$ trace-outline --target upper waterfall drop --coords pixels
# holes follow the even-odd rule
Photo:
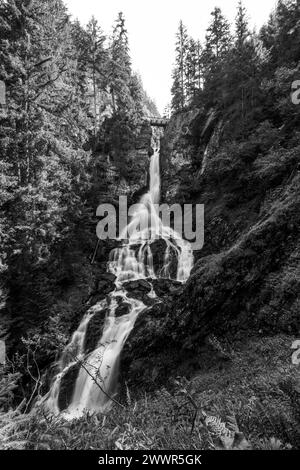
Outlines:
[[[150,163],[150,182],[149,184],[150,188],[149,190],[151,198],[153,204],[159,204],[160,200],[160,166],[159,162],[160,156],[158,151],[156,151],[151,158]]]
[[[119,358],[123,347],[134,326],[137,317],[147,307],[141,300],[130,297],[127,293],[124,283],[141,279],[146,279],[150,286],[152,278],[172,278],[170,268],[172,257],[176,256],[177,264],[176,280],[184,282],[188,279],[193,265],[193,254],[190,244],[170,227],[163,224],[159,216],[159,210],[161,181],[160,176],[159,151],[151,156],[150,167],[149,189],[142,197],[124,233],[120,235],[124,245],[111,251],[107,271],[115,275],[115,290],[88,311],[63,353],[58,365],[59,371],[51,387],[47,401],[47,407],[54,413],[60,413],[59,400],[62,379],[76,363],[80,364],[80,368],[75,384],[71,400],[63,415],[68,418],[78,417],[86,411],[103,411],[111,405],[111,398],[114,394],[117,382]],[[89,322],[98,314],[105,311],[106,315],[102,333],[94,350],[90,352],[85,350],[86,338]],[[164,263],[163,270],[156,272],[151,247],[159,238],[165,241]],[[129,311],[120,317],[116,317],[116,310],[120,301],[129,306]],[[152,285],[148,294],[149,298],[157,298]]]

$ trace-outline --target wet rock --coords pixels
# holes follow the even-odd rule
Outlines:
[[[154,153],[154,149],[151,147],[149,147],[148,152],[148,156],[151,157]]]
[[[139,383],[144,384],[151,380],[146,358],[142,351],[152,349],[153,342],[155,342],[155,351],[151,350],[151,357],[155,356],[156,352],[164,351],[168,345],[168,342],[163,334],[163,330],[159,327],[163,323],[168,311],[168,304],[156,301],[153,305],[147,308],[140,313],[135,323],[134,329],[131,332],[125,344],[121,356],[120,369],[121,389],[124,381],[132,387],[138,387]],[[141,351],[137,356],[136,351]]]
[[[79,373],[80,368],[80,364],[75,364],[71,366],[61,379],[60,388],[58,399],[58,406],[61,411],[65,410],[70,405],[72,398],[77,377]]]
[[[163,297],[167,295],[179,295],[182,290],[182,283],[171,279],[160,278],[158,279],[154,279],[152,282],[153,288],[155,292],[158,297]]]
[[[155,273],[157,273],[163,268],[164,264],[164,260],[165,252],[167,247],[166,243],[163,239],[159,239],[154,241],[151,245],[151,253],[152,251],[154,269]]]
[[[101,310],[94,315],[89,322],[87,328],[84,341],[84,352],[89,353],[95,350],[99,341],[101,338],[106,317],[108,313],[108,308]]]
[[[100,279],[101,281],[105,281],[109,282],[114,283],[116,279],[116,276],[112,273],[106,272],[102,274],[101,275]]]
[[[147,281],[143,279],[138,280],[130,281],[123,285],[125,289],[127,292],[127,296],[141,301],[146,305],[148,306],[153,304],[154,299],[148,296],[148,295],[151,291],[151,284]]]
[[[153,257],[153,263],[155,275],[162,276],[165,274],[163,273],[165,266],[165,254],[167,249],[167,245],[166,241],[162,239],[159,239],[154,241],[151,245],[151,250]],[[169,273],[172,278],[176,278],[177,272],[177,267],[178,263],[175,251],[171,249],[169,256]]]
[[[150,283],[147,280],[141,279],[138,280],[130,281],[123,284],[124,287],[127,292],[129,292],[136,291],[136,290],[149,293],[151,291],[151,287]]]
[[[191,184],[193,180],[192,176],[194,171],[193,166],[193,157],[196,151],[193,135],[193,129],[197,126],[199,118],[199,109],[194,109],[183,113],[179,113],[171,119],[161,140],[161,152],[162,192],[162,201],[169,203],[183,203],[190,198],[190,194]]]
[[[146,307],[147,306],[152,306],[155,301],[154,299],[150,297],[146,294],[141,292],[135,291],[128,293],[128,297],[138,300],[144,303]]]
[[[121,300],[118,306],[115,311],[115,317],[120,317],[124,315],[127,315],[130,311],[131,306],[128,302],[124,302],[124,301],[121,297]]]
[[[110,273],[103,273],[98,280],[97,285],[97,294],[99,294],[103,295],[103,298],[108,294],[115,290],[115,283],[116,277],[114,274]]]

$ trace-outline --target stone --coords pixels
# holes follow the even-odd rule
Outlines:
[[[104,324],[108,313],[108,308],[96,312],[89,322],[87,328],[84,340],[84,352],[89,353],[95,350],[102,336]]]
[[[155,292],[158,297],[163,297],[166,295],[173,295],[176,293],[180,294],[180,291],[179,291],[182,287],[182,283],[178,281],[172,280],[173,279],[157,278],[159,279],[154,279],[152,282],[153,288]]]
[[[130,292],[131,291],[136,291],[136,290],[149,293],[151,290],[151,286],[149,282],[143,279],[140,279],[138,280],[130,281],[123,284],[125,285],[123,285],[126,291]]]
[[[61,411],[65,410],[71,403],[72,398],[75,386],[76,380],[78,376],[80,368],[80,364],[78,363],[70,367],[61,379],[59,395],[58,396],[58,406]]]

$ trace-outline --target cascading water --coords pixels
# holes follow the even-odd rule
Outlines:
[[[160,197],[160,180],[159,153],[155,152],[151,158],[150,167],[150,180],[149,191],[142,197],[137,209],[124,233],[119,236],[122,241],[127,233],[132,233],[123,246],[112,251],[108,265],[108,271],[116,276],[115,289],[106,299],[98,303],[87,312],[62,355],[59,364],[59,371],[50,390],[46,405],[53,413],[59,413],[59,397],[61,381],[66,373],[79,362],[81,366],[76,381],[72,398],[65,415],[71,418],[81,415],[85,410],[94,411],[103,411],[109,407],[111,403],[110,397],[114,394],[117,378],[119,358],[124,344],[134,326],[137,317],[146,307],[143,301],[128,297],[124,283],[140,279],[153,279],[159,277],[170,278],[171,253],[175,254],[177,261],[177,273],[176,280],[183,282],[188,279],[193,263],[193,254],[189,243],[181,238],[172,228],[163,225],[158,213],[157,207]],[[90,354],[84,351],[85,337],[89,322],[97,312],[107,309],[102,335],[95,349]],[[151,245],[158,239],[163,239],[166,244],[163,271],[157,276],[154,267]],[[115,314],[120,299],[129,306],[128,313],[118,318]],[[152,288],[148,295],[153,298],[157,296]],[[144,228],[140,230],[129,230],[139,226]]]

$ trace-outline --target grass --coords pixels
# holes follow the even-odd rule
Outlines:
[[[121,449],[125,450],[140,449],[146,450],[221,449],[284,449],[299,448],[300,440],[300,382],[299,367],[291,363],[291,344],[295,338],[283,334],[274,337],[250,338],[230,344],[213,337],[210,343],[210,347],[199,356],[199,370],[189,379],[182,377],[170,381],[168,387],[162,388],[154,393],[135,398],[127,391],[125,409],[115,406],[108,415],[99,414],[95,415],[86,414],[82,417],[71,422],[46,414],[41,410],[35,410],[28,415],[11,411],[0,413],[0,432],[2,439],[1,448],[52,449],[95,449],[106,450]]]

